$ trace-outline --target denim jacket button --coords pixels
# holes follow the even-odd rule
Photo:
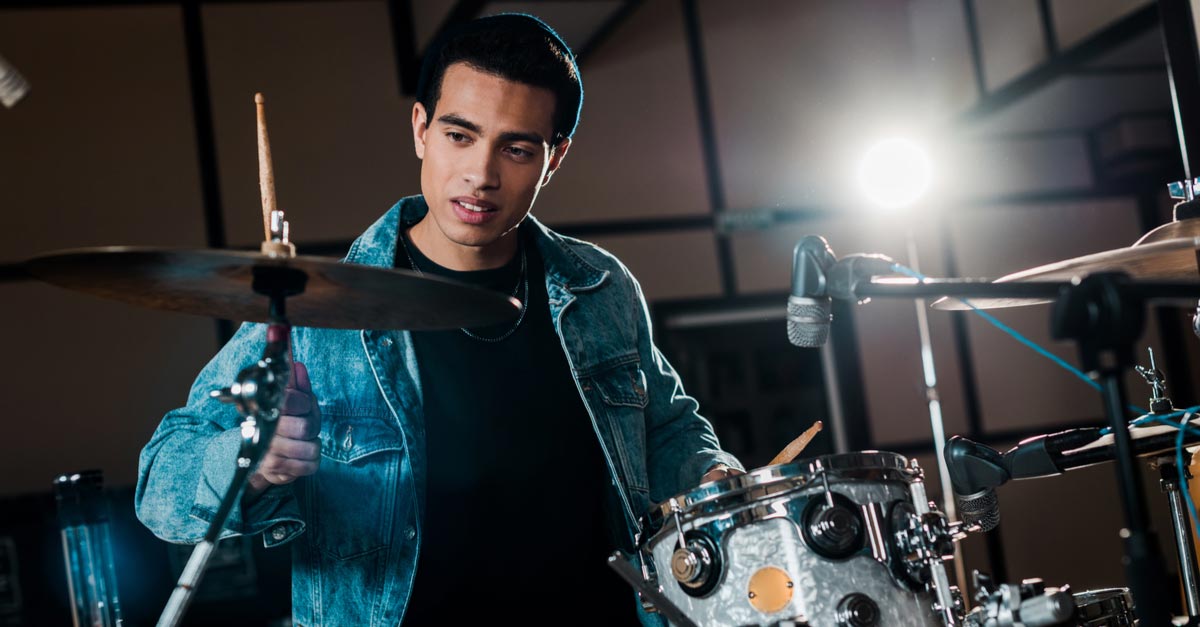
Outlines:
[[[416,535],[416,529],[412,526],[408,526],[405,531],[405,537],[409,540],[413,540]]]
[[[281,541],[286,537],[287,533],[284,525],[276,525],[271,532],[272,538],[277,541]]]

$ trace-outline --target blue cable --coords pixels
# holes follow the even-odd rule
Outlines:
[[[1189,424],[1191,415],[1200,410],[1200,405],[1167,414],[1150,414],[1144,409],[1134,405],[1129,405],[1129,409],[1142,415],[1131,422],[1130,426],[1142,426],[1151,422],[1158,422],[1178,429],[1175,454],[1179,485],[1184,494],[1185,499],[1195,531],[1200,535],[1200,516],[1190,492],[1187,488],[1186,469],[1183,460],[1185,437],[1188,433],[1200,437],[1200,429]],[[1095,389],[1100,392],[1103,388],[1081,371],[1000,321],[990,314],[974,306],[969,300],[960,298],[972,311],[1002,331],[1069,372]],[[903,265],[896,263],[891,267],[901,274],[924,281],[927,277]],[[1102,434],[1111,433],[1111,427],[1103,429]],[[1175,422],[1170,419],[1182,416],[1181,422]]]
[[[1194,413],[1200,409],[1200,406],[1197,406],[1164,414],[1146,414],[1130,422],[1130,426],[1135,427],[1142,426],[1150,422],[1161,422],[1172,425],[1178,424],[1168,420],[1172,418],[1178,418],[1190,413]]]
[[[966,299],[958,298],[961,302],[968,306],[974,313],[1026,346],[1074,375],[1097,391],[1102,391],[1102,386],[1090,378],[1086,374],[1005,324],[990,314],[978,308]],[[895,263],[892,267],[895,271],[924,282],[927,277],[901,264]],[[1146,410],[1135,405],[1129,405],[1128,408],[1136,414],[1147,414]]]

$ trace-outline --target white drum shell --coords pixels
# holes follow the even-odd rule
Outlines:
[[[703,531],[720,546],[721,574],[714,590],[699,599],[686,593],[670,572],[672,554],[678,545],[678,530],[669,518],[647,543],[663,593],[699,626],[737,626],[767,625],[786,620],[804,620],[814,627],[839,627],[838,605],[845,596],[856,592],[867,596],[879,607],[879,625],[910,627],[942,625],[934,610],[934,596],[931,591],[910,589],[894,575],[886,556],[882,561],[871,551],[871,534],[884,539],[890,532],[886,515],[897,502],[912,502],[908,483],[891,476],[874,480],[851,477],[855,473],[827,472],[829,489],[861,507],[876,503],[883,516],[862,516],[867,527],[863,550],[845,559],[829,559],[817,553],[805,542],[801,529],[803,512],[810,499],[825,499],[824,482],[814,481],[790,491],[766,495],[738,506],[705,514],[693,512],[681,516],[683,532]],[[782,609],[768,614],[758,610],[748,599],[751,577],[761,569],[773,566],[786,572],[794,585],[790,601]]]

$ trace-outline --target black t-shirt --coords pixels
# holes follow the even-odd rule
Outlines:
[[[428,468],[422,541],[413,591],[404,620],[405,626],[447,624],[466,613],[484,621],[510,617],[545,624],[574,624],[585,618],[589,624],[637,625],[634,593],[605,563],[615,544],[604,510],[612,487],[598,438],[572,376],[563,347],[550,319],[543,262],[526,227],[520,228],[526,267],[523,277],[520,251],[508,265],[492,270],[462,272],[441,268],[424,256],[403,233],[398,244],[397,267],[409,267],[405,246],[420,271],[494,289],[528,301],[523,320],[507,338],[492,343],[473,338],[458,330],[412,332],[423,392]],[[514,327],[512,321],[487,328],[469,329],[481,338],[498,338]]]

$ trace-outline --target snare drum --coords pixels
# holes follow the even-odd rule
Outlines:
[[[698,625],[767,625],[792,621],[817,627],[922,626],[942,625],[929,583],[930,570],[914,552],[914,538],[927,536],[938,515],[919,513],[914,506],[914,484],[921,481],[921,471],[899,454],[872,451],[825,456],[798,463],[761,468],[747,474],[707,483],[657,506],[648,514],[642,552],[664,594]]]

